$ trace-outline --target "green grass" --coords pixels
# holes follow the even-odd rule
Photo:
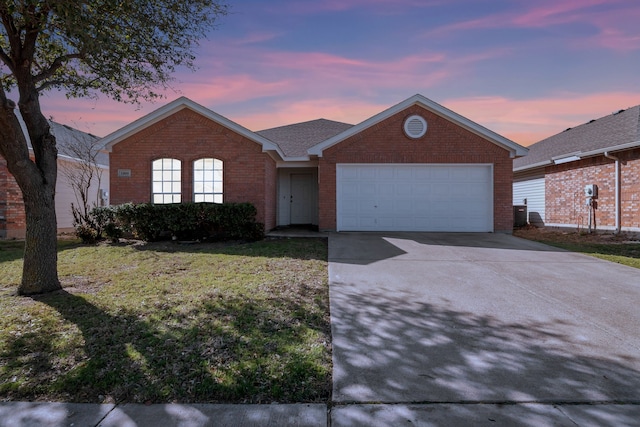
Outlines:
[[[640,244],[634,243],[619,243],[613,244],[591,243],[581,243],[545,241],[543,240],[540,242],[571,251],[582,253],[602,259],[637,268],[640,268]]]
[[[82,246],[74,242],[61,242],[59,253],[59,275],[65,290],[33,298],[14,296],[20,279],[22,245],[15,242],[0,242],[0,400],[41,400],[87,402],[303,402],[325,401],[330,397],[331,381],[330,330],[327,280],[326,241],[315,239],[286,239],[243,244],[174,245],[170,243]]]
[[[515,230],[514,235],[523,238],[536,241],[553,246],[574,252],[582,253],[602,259],[637,268],[640,268],[640,243],[636,241],[630,241],[626,240],[624,235],[619,236],[598,234],[583,234],[575,232],[558,232],[549,231],[545,232],[535,229]]]

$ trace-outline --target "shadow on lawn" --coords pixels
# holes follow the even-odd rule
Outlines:
[[[19,390],[2,394],[13,400],[53,399],[81,402],[238,402],[259,403],[275,401],[326,401],[330,394],[330,355],[310,357],[295,346],[302,346],[309,327],[326,332],[326,342],[330,333],[327,320],[310,314],[305,318],[304,310],[292,301],[284,301],[282,313],[256,301],[235,299],[209,299],[188,312],[173,312],[165,319],[154,318],[154,313],[142,319],[132,312],[107,313],[83,297],[61,291],[33,299],[56,309],[65,320],[79,327],[83,337],[77,344],[76,354],[85,353],[85,359],[71,364],[74,368],[56,366],[52,355],[60,355],[55,336],[36,334],[12,340],[2,358],[12,357],[4,372],[14,369],[29,370],[29,383],[47,385],[30,394],[21,394]],[[38,347],[38,353],[24,355],[26,349]],[[170,312],[170,307],[160,307],[155,313]],[[287,313],[299,313],[298,318]]]
[[[124,241],[117,243],[102,243],[107,245],[122,246],[130,246],[139,251],[147,251],[169,253],[187,253],[216,254],[281,258],[284,257],[305,260],[327,260],[327,238],[297,238],[266,238],[262,240],[253,242],[238,241],[184,242],[178,242],[166,240],[153,242],[131,241]]]

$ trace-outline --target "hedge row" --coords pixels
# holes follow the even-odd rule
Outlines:
[[[152,204],[128,204],[95,208],[90,213],[91,223],[76,228],[76,234],[84,241],[89,242],[108,238],[115,241],[127,234],[146,241],[154,241],[171,238],[175,240],[243,240],[254,241],[264,238],[264,225],[255,221],[257,210],[251,203],[230,203],[220,204],[208,203]]]

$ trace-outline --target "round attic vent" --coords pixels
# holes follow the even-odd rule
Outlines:
[[[422,117],[418,115],[412,115],[405,120],[404,125],[404,131],[407,136],[413,139],[419,138],[425,135],[427,130],[427,124],[426,120]]]

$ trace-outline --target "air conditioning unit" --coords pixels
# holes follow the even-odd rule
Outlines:
[[[598,189],[597,185],[593,184],[587,184],[589,185],[585,185],[584,190],[585,196],[593,199],[597,199],[598,195]]]

